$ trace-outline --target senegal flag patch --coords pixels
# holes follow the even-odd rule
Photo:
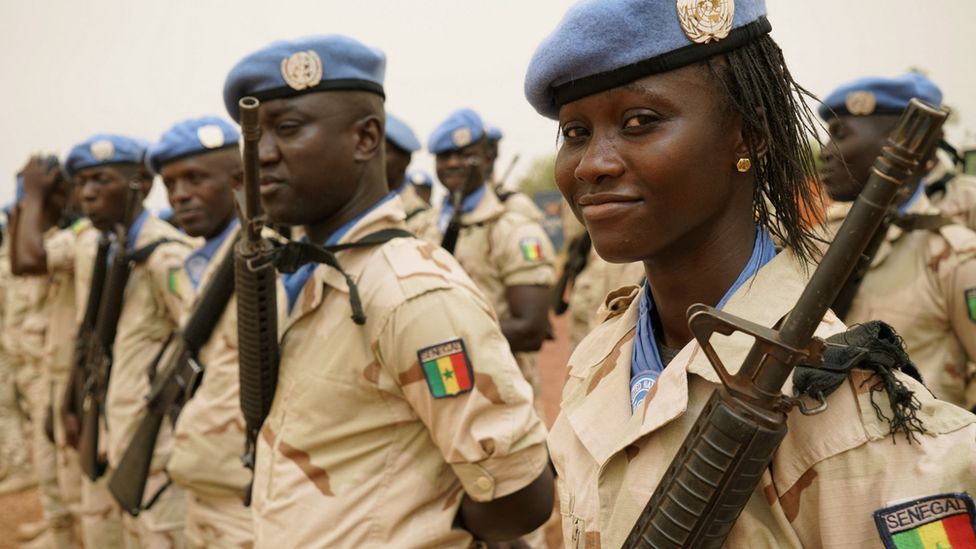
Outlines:
[[[972,321],[976,322],[976,287],[964,290],[964,295],[969,317]]]
[[[976,547],[976,508],[972,499],[967,493],[946,493],[913,500],[877,510],[874,514],[875,522],[884,545],[888,549],[934,549],[967,548]]]
[[[455,396],[470,391],[473,387],[473,374],[471,365],[462,339],[455,339],[418,350],[418,358],[423,370],[430,392],[434,398],[442,398]]]
[[[542,260],[542,251],[540,242],[537,238],[533,238],[525,238],[520,241],[520,246],[523,257],[526,261],[537,262]]]

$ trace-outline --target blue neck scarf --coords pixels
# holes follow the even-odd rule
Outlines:
[[[898,208],[899,213],[906,213],[909,208],[920,198],[925,189],[925,182],[923,179],[919,184],[912,197]]]
[[[229,235],[239,224],[238,218],[234,217],[221,233],[207,240],[203,246],[189,254],[184,262],[184,268],[194,288],[198,289],[203,276],[210,262],[217,251]]]
[[[487,186],[483,185],[475,191],[463,199],[461,205],[461,213],[470,213],[478,206],[485,195]],[[453,206],[451,202],[450,195],[444,198],[442,210],[438,222],[438,229],[441,234],[445,232],[448,225],[453,214]]]
[[[631,399],[632,411],[637,409],[647,395],[659,376],[663,372],[664,366],[659,352],[651,319],[654,306],[648,282],[645,280],[641,299],[631,362]],[[775,257],[776,251],[769,234],[764,227],[757,226],[756,235],[753,252],[745,267],[717,305],[716,308],[721,309],[740,286],[752,277],[767,263]]]
[[[319,264],[313,262],[302,266],[293,273],[282,273],[281,279],[289,301],[289,311],[292,310],[299,294]],[[359,222],[370,213],[397,195],[396,191],[392,191],[356,217],[342,226],[329,236],[324,245],[326,247],[338,244],[342,237],[346,234]]]

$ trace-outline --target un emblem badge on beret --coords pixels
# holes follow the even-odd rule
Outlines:
[[[296,90],[302,90],[316,86],[321,81],[323,73],[323,66],[320,58],[314,50],[298,51],[282,61],[281,66],[281,74],[288,86]]]
[[[870,91],[853,91],[848,93],[845,99],[845,105],[849,113],[853,115],[869,115],[874,112],[876,105],[876,98],[874,93]]]
[[[704,44],[726,38],[731,30],[734,16],[734,0],[677,0],[677,16],[682,29],[688,38],[695,43]]]
[[[215,149],[223,146],[225,141],[223,131],[217,125],[209,124],[198,128],[196,132],[199,141],[206,149]]]
[[[415,173],[411,178],[411,182],[414,184],[420,185],[425,183],[426,182],[425,178],[422,174],[418,173]]]
[[[91,143],[89,148],[91,154],[96,161],[105,161],[111,159],[114,154],[114,146],[112,142],[108,140],[101,140]]]
[[[452,133],[452,141],[455,146],[459,148],[464,147],[468,145],[472,142],[472,134],[469,128],[464,127],[456,130]]]

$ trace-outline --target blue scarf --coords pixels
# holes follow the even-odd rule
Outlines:
[[[477,207],[484,196],[486,192],[487,186],[483,185],[462,200],[461,209],[462,213],[469,213]],[[448,225],[453,214],[453,207],[449,194],[444,200],[442,210],[437,225],[438,229],[441,234],[445,232]]]
[[[197,289],[210,262],[217,251],[229,235],[239,224],[238,218],[234,217],[221,233],[210,239],[201,247],[189,254],[184,262],[184,267],[191,282],[194,288]],[[229,253],[234,253],[232,249]]]
[[[659,352],[651,320],[651,316],[654,306],[648,283],[645,279],[642,296],[639,306],[639,317],[637,322],[636,333],[631,362],[631,398],[632,412],[640,405],[662,372],[664,368]],[[717,305],[716,308],[721,309],[740,286],[752,277],[767,263],[775,257],[776,251],[771,239],[765,228],[757,226],[756,235],[753,252],[745,267]]]
[[[289,311],[292,310],[299,294],[319,264],[313,262],[304,265],[292,273],[282,273],[281,279],[289,301]],[[342,237],[367,215],[397,195],[395,191],[389,193],[366,210],[336,230],[324,243],[326,247],[338,244]]]

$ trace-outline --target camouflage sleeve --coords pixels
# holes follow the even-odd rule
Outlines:
[[[964,394],[966,407],[971,410],[976,404],[976,255],[962,261],[954,268],[943,274],[943,288],[950,327],[963,351],[965,364],[958,365],[963,370],[962,377],[966,385]]]
[[[47,267],[49,272],[70,272],[74,270],[76,253],[76,248],[80,243],[76,233],[70,229],[64,229],[56,232],[44,240],[44,248],[46,256]]]
[[[492,244],[492,250],[497,250],[495,259],[501,275],[503,284],[507,287],[523,285],[541,285],[548,286],[554,283],[555,277],[554,259],[555,253],[552,244],[547,235],[540,225],[521,216],[513,220],[513,215],[504,221],[505,225],[492,232],[492,238],[498,240]]]
[[[489,501],[515,492],[537,478],[547,464],[546,431],[533,406],[532,389],[521,374],[506,341],[488,309],[465,290],[456,287],[430,291],[410,299],[395,309],[377,337],[374,346],[378,361],[398,383],[405,398],[425,425],[444,459],[452,468],[469,496],[476,501]]]
[[[150,257],[147,264],[153,286],[153,295],[161,311],[165,312],[174,325],[178,325],[183,317],[184,311],[188,308],[193,296],[193,288],[183,274],[185,259],[191,250],[189,246],[179,243],[167,243],[159,246]]]

